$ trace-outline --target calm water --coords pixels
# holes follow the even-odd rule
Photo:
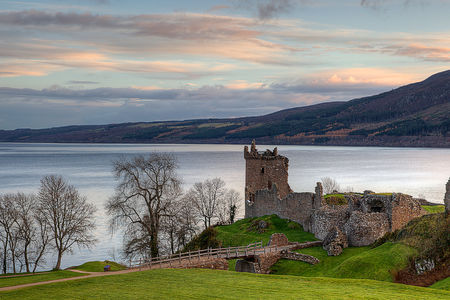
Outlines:
[[[26,192],[34,192],[38,190],[40,177],[49,174],[60,174],[64,176],[84,194],[98,209],[96,217],[98,226],[96,233],[100,241],[92,250],[75,250],[73,254],[63,257],[63,268],[90,260],[117,259],[121,246],[121,234],[111,235],[108,231],[103,207],[106,200],[113,192],[115,183],[111,171],[111,162],[122,155],[129,156],[154,152],[169,152],[175,154],[179,164],[179,175],[183,178],[186,189],[194,183],[208,178],[221,177],[227,184],[229,188],[234,188],[243,194],[245,174],[245,162],[243,158],[243,146],[237,145],[141,145],[95,144],[32,144],[0,143],[0,193],[21,191]],[[336,179],[344,190],[362,191],[368,189],[378,192],[396,191],[423,197],[434,202],[443,202],[445,185],[450,175],[450,149],[392,148],[358,147],[282,146],[278,146],[279,152],[290,159],[289,179],[291,187],[294,191],[314,191],[315,184],[322,177],[331,177]],[[257,149],[262,150],[275,147],[259,145]],[[49,266],[53,264],[52,259],[48,259]]]

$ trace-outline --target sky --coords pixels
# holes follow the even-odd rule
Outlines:
[[[0,1],[0,129],[39,128],[73,125],[249,116],[266,114],[282,109],[332,101],[345,101],[390,90],[406,84],[423,80],[433,74],[450,68],[450,0],[260,0],[154,1],[84,0]]]

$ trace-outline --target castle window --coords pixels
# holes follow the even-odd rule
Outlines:
[[[263,166],[261,169],[261,174],[264,174],[265,171]]]
[[[379,200],[375,200],[370,203],[369,204],[369,212],[385,212],[385,207],[383,202]]]

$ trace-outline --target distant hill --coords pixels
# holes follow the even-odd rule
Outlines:
[[[159,122],[147,122],[84,126],[70,126],[42,129],[30,129],[0,130],[0,142],[55,142],[100,143],[247,143],[254,138],[259,143],[286,144],[326,145],[410,146],[425,147],[450,147],[450,70],[433,75],[424,81],[404,86],[378,95],[356,99],[345,102],[331,102],[308,106],[288,109],[262,116],[224,119],[207,119]]]

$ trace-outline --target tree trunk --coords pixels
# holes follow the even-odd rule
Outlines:
[[[205,215],[204,219],[205,231],[208,227],[207,218]]]
[[[175,253],[174,248],[174,239],[173,230],[171,230],[170,233],[170,239],[171,249],[171,253],[173,254]]]
[[[30,271],[29,265],[28,254],[28,244],[26,244],[24,248],[24,257],[26,269],[26,272],[29,273]]]
[[[154,231],[153,231],[150,237],[150,246],[151,256],[153,257],[157,257],[159,256],[158,241],[158,236],[156,232]]]
[[[62,251],[58,251],[58,254],[57,261],[56,265],[54,269],[57,270],[59,270],[61,266],[62,255]]]
[[[35,260],[34,263],[33,269],[33,273],[34,273],[39,263],[39,262],[43,255],[45,251],[46,246],[44,244],[43,247],[39,253],[39,254]]]
[[[5,246],[3,250],[4,250],[3,253],[3,273],[6,274],[7,272],[7,247]]]

